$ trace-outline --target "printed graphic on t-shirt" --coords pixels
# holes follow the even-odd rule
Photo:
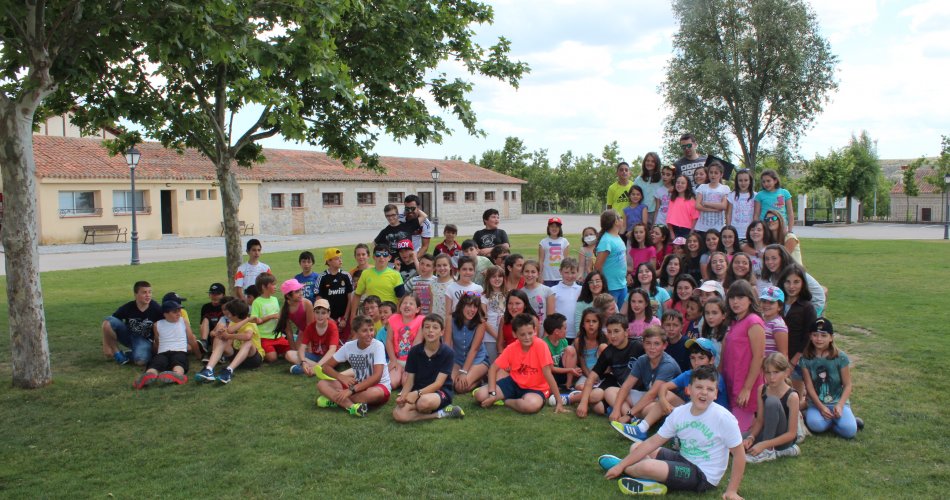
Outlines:
[[[346,358],[354,372],[358,381],[364,380],[372,375],[374,366],[374,356],[371,352],[366,354],[351,354]]]

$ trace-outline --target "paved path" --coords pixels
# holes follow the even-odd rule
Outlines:
[[[64,270],[128,264],[130,260],[130,243],[107,243],[92,245],[77,244],[40,246],[40,271]],[[859,224],[847,226],[796,227],[795,231],[801,238],[886,239],[890,240],[915,239],[941,239],[943,235],[943,225]],[[224,237],[181,238],[175,237],[166,237],[160,240],[139,240],[140,261],[144,263],[182,260],[225,256]],[[348,232],[293,236],[260,235],[254,236],[262,241],[267,252],[324,248],[335,245],[339,246],[371,241],[379,230],[360,230]],[[501,227],[511,234],[544,233],[548,215],[526,215],[516,220],[503,220]],[[565,226],[570,233],[578,233],[586,226],[599,227],[598,216],[588,215],[562,215]],[[459,224],[460,235],[470,235],[484,226],[478,223]],[[0,249],[0,275],[5,275],[5,255]],[[242,238],[245,242],[250,236]]]

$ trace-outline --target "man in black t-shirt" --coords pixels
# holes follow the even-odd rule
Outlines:
[[[508,236],[504,230],[498,228],[500,221],[500,215],[497,209],[488,209],[483,214],[484,229],[475,232],[473,239],[480,250],[477,252],[482,256],[489,256],[493,248],[497,246],[503,246],[506,248],[510,248]]]
[[[156,301],[152,300],[152,292],[151,285],[145,281],[139,281],[134,284],[135,299],[119,307],[112,315],[107,317],[102,325],[103,337],[102,345],[104,354],[108,357],[115,359],[118,364],[123,365],[131,361],[138,365],[143,366],[148,363],[152,355],[153,324],[163,318],[162,308]],[[118,347],[118,342],[132,350],[123,352]]]
[[[398,208],[393,204],[387,204],[384,208],[384,213],[388,223],[386,227],[381,230],[374,240],[374,243],[387,246],[390,252],[390,260],[393,261],[398,253],[397,244],[400,240],[410,239],[415,231],[421,228],[421,224],[426,220],[427,216],[421,209],[417,209],[418,217],[410,219],[400,223]]]
[[[680,145],[684,152],[684,156],[674,162],[676,176],[683,174],[688,178],[694,190],[697,187],[693,179],[693,175],[696,169],[704,166],[707,158],[706,156],[699,155],[695,138],[692,134],[688,133],[681,136],[680,141]]]

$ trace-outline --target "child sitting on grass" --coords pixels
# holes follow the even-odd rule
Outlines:
[[[611,411],[605,398],[605,389],[619,387],[628,375],[630,362],[643,355],[644,351],[642,344],[639,340],[629,339],[627,335],[627,320],[622,314],[609,315],[606,321],[606,334],[608,346],[599,356],[596,363],[589,373],[588,378],[581,393],[574,392],[568,395],[569,402],[578,404],[576,411],[578,417],[585,418],[591,408],[596,414],[605,415]]]
[[[549,349],[553,361],[552,373],[558,386],[570,390],[574,381],[582,375],[582,370],[577,366],[578,362],[576,351],[566,338],[567,328],[567,317],[560,313],[554,313],[546,317],[542,325],[545,333],[543,340]],[[551,397],[548,404],[555,406],[556,402]]]
[[[161,381],[167,384],[175,383],[180,385],[187,382],[186,373],[188,369],[187,349],[188,345],[188,339],[185,324],[181,316],[181,303],[169,299],[162,304],[162,310],[164,318],[153,324],[153,355],[148,364],[147,371],[134,382],[135,389],[143,389],[157,380]]]
[[[550,352],[543,342],[535,336],[535,319],[527,314],[521,313],[513,319],[512,324],[517,341],[507,346],[491,366],[488,373],[488,384],[478,389],[474,395],[477,402],[486,408],[501,401],[517,412],[527,414],[539,412],[550,395],[554,395],[556,403],[555,413],[565,412],[559,392],[551,370],[553,362]],[[510,374],[500,380],[496,380],[500,369]]]
[[[419,307],[416,297],[409,293],[400,299],[398,307],[398,313],[392,314],[388,317],[385,328],[387,338],[385,344],[391,383],[394,389],[401,387],[406,381],[405,365],[411,347],[422,341],[418,334],[425,316],[419,315]]]
[[[396,399],[396,407],[393,411],[393,419],[402,423],[439,418],[464,418],[464,412],[460,407],[452,405],[454,390],[451,376],[454,356],[452,349],[442,343],[444,320],[438,314],[429,314],[424,319],[422,326],[423,343],[415,345],[410,349],[405,366],[406,380],[402,391]]]
[[[850,439],[854,437],[858,429],[857,421],[851,409],[849,400],[852,389],[852,382],[850,370],[850,361],[847,355],[835,345],[833,325],[829,319],[820,316],[812,326],[810,340],[803,353],[801,363],[807,395],[811,402],[806,412],[805,419],[809,430],[814,433],[821,433],[830,430],[843,438]]]
[[[355,339],[348,342],[323,365],[324,374],[333,380],[318,380],[317,387],[320,394],[316,401],[317,406],[322,408],[339,407],[358,417],[363,417],[367,413],[369,405],[383,405],[389,400],[391,388],[388,370],[386,369],[385,350],[382,343],[374,338],[373,321],[368,316],[359,315],[354,318],[352,325]],[[338,364],[347,361],[353,371],[353,375],[338,372],[336,368]]]
[[[323,298],[318,298],[314,306],[315,320],[303,330],[298,341],[298,349],[287,353],[287,359],[293,364],[290,369],[290,374],[312,376],[316,375],[315,368],[322,367],[337,350],[339,345],[339,330],[336,322],[331,319],[330,305],[329,301]]]
[[[747,462],[756,463],[773,460],[779,457],[799,456],[800,450],[796,442],[799,422],[797,416],[799,408],[799,396],[787,382],[792,368],[787,358],[782,353],[776,352],[768,355],[763,362],[763,371],[766,382],[760,393],[761,403],[755,419],[743,443],[748,454]]]
[[[219,323],[217,328],[211,332],[213,339],[212,352],[204,369],[196,375],[196,379],[205,382],[217,381],[226,384],[231,381],[234,370],[238,367],[249,369],[259,368],[262,364],[264,353],[256,324],[249,318],[249,308],[246,302],[235,298],[223,304],[224,321]],[[229,365],[215,377],[214,367],[225,355],[231,360]],[[225,322],[227,326],[222,327]]]
[[[744,473],[746,461],[742,438],[736,418],[727,410],[714,402],[717,395],[719,376],[714,367],[706,365],[692,371],[689,388],[691,402],[674,410],[655,435],[645,441],[633,444],[628,455],[622,459],[609,455],[600,456],[599,462],[607,479],[617,479],[621,491],[633,494],[665,494],[668,489],[683,491],[703,492],[715,489],[727,469],[729,453],[734,457],[728,486],[722,497],[727,500],[741,499],[738,492]],[[683,445],[678,453],[662,447],[672,437],[677,437]]]
[[[644,331],[643,340],[643,347],[646,355],[630,361],[630,372],[619,389],[611,388],[606,390],[605,396],[607,400],[613,402],[613,410],[609,417],[615,429],[623,433],[622,425],[631,417],[643,416],[645,407],[655,401],[655,394],[647,395],[654,384],[670,381],[681,373],[679,366],[673,358],[665,352],[666,344],[666,332],[659,326],[650,326]],[[646,432],[635,435],[641,440],[646,439]],[[637,390],[637,386],[642,387],[646,390]]]

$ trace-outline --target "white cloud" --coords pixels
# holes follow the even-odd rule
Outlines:
[[[838,42],[850,36],[855,32],[863,32],[869,29],[878,18],[878,2],[874,0],[837,0],[833,1],[816,1],[811,4],[817,16],[819,25],[832,43]]]

